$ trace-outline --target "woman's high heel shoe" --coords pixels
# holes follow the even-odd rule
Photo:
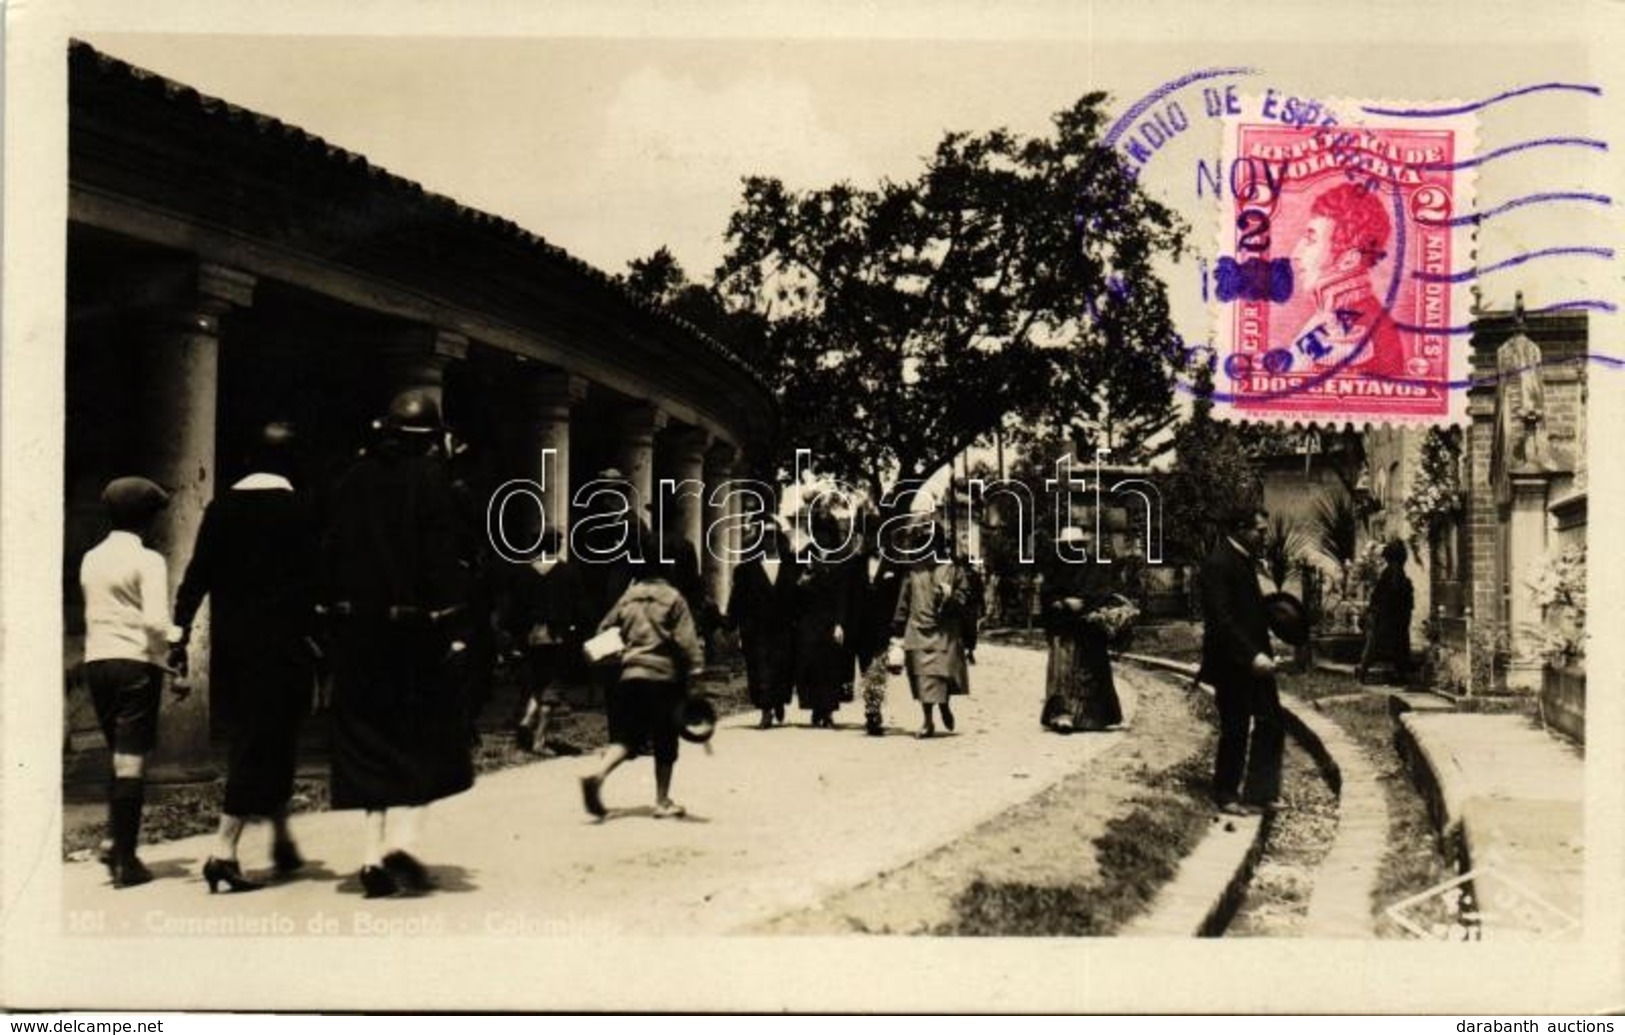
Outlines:
[[[225,883],[231,893],[261,890],[266,885],[246,878],[243,874],[237,860],[222,860],[211,856],[206,862],[203,869],[203,878],[207,883],[211,894],[216,893],[220,884]]]

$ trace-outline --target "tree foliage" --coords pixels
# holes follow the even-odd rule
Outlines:
[[[796,447],[812,449],[822,469],[878,489],[894,479],[923,478],[1010,416],[1069,430],[1075,440],[1113,446],[1116,459],[1134,459],[1138,448],[1174,420],[1173,378],[1184,354],[1173,332],[1164,288],[1152,268],[1158,255],[1178,253],[1184,232],[1173,213],[1143,193],[1100,140],[1105,95],[1091,94],[1054,116],[1054,134],[1030,139],[1003,130],[946,134],[917,177],[867,188],[845,183],[800,192],[769,176],[749,177],[727,230],[728,251],[714,278],[714,298],[728,314],[753,314],[760,322],[752,356],[779,394],[786,435],[780,454],[787,460]],[[647,268],[635,274],[666,290],[661,269]]]
[[[1238,508],[1259,506],[1263,498],[1262,486],[1243,428],[1212,418],[1212,366],[1196,370],[1194,403],[1189,418],[1180,424],[1173,436],[1174,461],[1164,482],[1164,535],[1169,557],[1188,562],[1198,562],[1212,550],[1225,532],[1223,521]]]

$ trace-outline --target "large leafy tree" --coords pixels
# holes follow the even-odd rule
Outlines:
[[[1100,140],[1105,96],[1096,92],[1054,116],[1052,135],[1028,139],[1004,130],[947,133],[916,178],[864,188],[845,183],[807,191],[793,191],[773,177],[749,177],[727,230],[728,251],[714,278],[711,301],[730,314],[752,314],[759,322],[745,348],[779,393],[785,430],[779,456],[787,463],[796,448],[811,449],[821,469],[860,482],[877,494],[896,480],[923,478],[1010,417],[1068,431],[1075,442],[1111,447],[1116,459],[1130,459],[1174,420],[1173,381],[1183,357],[1173,332],[1164,288],[1152,267],[1158,255],[1179,253],[1184,230],[1170,211],[1142,192]],[[635,270],[665,293],[684,294],[655,269]]]
[[[1174,461],[1163,483],[1165,543],[1170,557],[1187,562],[1200,562],[1221,539],[1226,517],[1239,508],[1262,503],[1262,485],[1246,439],[1250,431],[1244,427],[1215,420],[1212,415],[1212,364],[1197,369],[1194,379],[1195,397],[1191,412],[1174,433]]]

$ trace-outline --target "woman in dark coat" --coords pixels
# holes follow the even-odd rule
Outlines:
[[[457,557],[458,516],[445,458],[438,452],[439,408],[429,396],[409,393],[395,402],[385,439],[353,468],[339,488],[323,556],[340,648],[333,708],[333,807],[366,809],[366,846],[360,880],[368,897],[430,889],[428,873],[410,851],[418,835],[424,805],[470,788],[473,776],[465,703],[455,666],[465,649],[466,576]]]
[[[1403,568],[1409,552],[1402,540],[1393,539],[1384,547],[1383,554],[1386,565],[1371,593],[1367,616],[1367,637],[1356,677],[1364,681],[1373,665],[1386,664],[1391,667],[1395,678],[1402,684],[1409,681],[1411,660],[1410,627],[1414,604],[1414,588]]]
[[[795,683],[800,707],[811,713],[811,724],[816,728],[835,729],[833,715],[842,703],[843,689],[850,685],[852,654],[846,640],[850,591],[848,584],[848,566],[842,561],[808,556],[801,563],[795,579],[796,600]]]
[[[1109,656],[1109,633],[1089,617],[1092,612],[1113,602],[1108,567],[1097,564],[1087,549],[1087,539],[1080,528],[1065,528],[1057,545],[1058,555],[1045,573],[1041,593],[1041,605],[1050,647],[1041,722],[1046,728],[1062,733],[1103,730],[1122,721],[1123,717],[1112,674]]]
[[[725,620],[729,627],[738,631],[745,660],[749,699],[761,712],[760,728],[765,729],[784,721],[784,710],[790,699],[794,670],[796,618],[796,567],[786,535],[774,524],[765,524],[762,533],[763,551],[735,567]]]
[[[293,789],[298,730],[311,705],[314,679],[312,643],[318,539],[312,513],[290,483],[292,433],[286,424],[268,424],[249,464],[251,471],[206,508],[193,554],[177,595],[176,622],[187,633],[206,595],[211,599],[210,644],[212,703],[230,744],[217,852],[208,859],[202,871],[212,893],[223,881],[232,892],[254,890],[264,885],[244,877],[238,861],[238,843],[247,818],[264,817],[273,823],[273,862],[278,875],[289,874],[304,865],[288,828],[288,805]]]

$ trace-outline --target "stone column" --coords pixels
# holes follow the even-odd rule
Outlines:
[[[445,371],[452,362],[467,358],[468,339],[463,335],[426,325],[409,325],[384,334],[381,342],[384,374],[389,394],[389,406],[404,393],[418,391],[433,399],[445,417],[444,387]]]
[[[1511,653],[1507,681],[1508,690],[1530,692],[1540,690],[1543,660],[1536,651],[1533,638],[1544,619],[1529,582],[1534,566],[1546,556],[1548,476],[1544,474],[1514,474],[1510,476],[1512,496],[1507,534],[1509,538],[1507,553],[1510,569],[1506,574],[1509,588],[1508,618]]]
[[[737,502],[728,498],[719,505],[712,504],[711,495],[718,487],[732,478],[738,458],[738,450],[728,442],[718,442],[706,451],[704,458],[705,497],[702,518],[706,534],[701,557],[703,582],[707,593],[719,609],[726,610],[731,586],[733,564],[728,558],[730,549],[737,546],[732,530],[726,527],[713,529],[716,523],[737,513]]]
[[[155,307],[143,341],[138,440],[141,462],[137,471],[169,489],[170,504],[157,520],[152,543],[168,561],[170,603],[190,561],[205,508],[215,494],[216,441],[221,320],[232,308],[250,306],[256,279],[248,274],[204,262],[186,271],[186,282]],[[159,746],[154,761],[154,775],[168,780],[210,776],[209,608],[207,603],[193,621],[190,664],[193,690],[186,700],[178,702],[167,695],[160,710]]]
[[[664,506],[668,534],[673,531],[700,551],[704,548],[705,526],[703,520],[704,470],[706,450],[710,443],[710,435],[700,428],[686,427],[668,431],[665,437],[670,463],[668,477],[676,483],[671,489],[672,497],[661,496],[660,501]]]
[[[642,517],[644,505],[654,500],[653,463],[653,446],[655,433],[664,428],[668,416],[651,403],[638,403],[623,409],[616,414],[617,443],[615,452],[616,466],[633,488],[633,509],[635,514]]]
[[[529,385],[529,406],[535,427],[532,476],[542,487],[542,508],[546,526],[567,537],[571,486],[570,473],[570,425],[572,408],[585,398],[588,386],[587,380],[560,370],[545,370],[532,375]],[[544,459],[548,451],[554,453],[550,459]]]

